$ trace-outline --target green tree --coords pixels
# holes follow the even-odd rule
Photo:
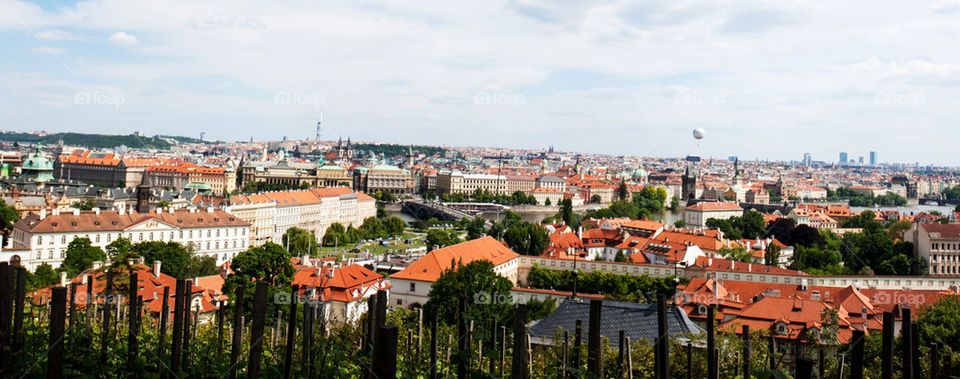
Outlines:
[[[523,223],[509,228],[504,233],[503,239],[511,249],[520,254],[525,255],[540,255],[547,246],[549,242],[549,236],[544,228],[540,225],[528,223]]]
[[[184,274],[184,270],[188,263],[190,256],[185,247],[175,242],[153,241],[143,241],[132,246],[132,251],[143,257],[145,262],[151,262],[158,261],[162,262],[161,268],[161,272],[179,279],[187,278]]]
[[[555,297],[547,297],[542,300],[535,298],[529,300],[526,304],[528,311],[527,317],[531,320],[540,320],[547,317],[555,311],[557,306]]]
[[[674,226],[678,228],[682,228],[685,227],[685,219],[678,219],[674,222]]]
[[[32,274],[28,272],[27,283],[28,290],[34,290],[57,284],[59,281],[59,277],[49,264],[43,263],[36,268]]]
[[[378,218],[374,217],[369,217],[364,220],[362,224],[359,228],[364,239],[373,239],[385,237],[387,234],[382,220]]]
[[[96,205],[95,201],[91,198],[88,198],[82,201],[77,201],[72,203],[72,207],[78,209],[82,211],[89,211],[93,209]]]
[[[430,229],[425,237],[428,250],[432,250],[435,248],[453,245],[461,242],[457,235],[459,233],[454,230]]]
[[[632,201],[639,207],[646,210],[651,213],[659,213],[663,211],[665,202],[667,197],[667,194],[664,188],[648,186],[643,188],[640,192],[633,194]]]
[[[549,199],[551,198],[546,198],[544,202],[544,206],[551,206],[552,204],[551,200]]]
[[[218,274],[220,270],[216,263],[216,259],[212,256],[200,255],[194,255],[196,254],[190,256],[187,264],[183,271],[183,276],[186,278],[200,277]]]
[[[624,201],[627,200],[630,193],[626,184],[624,181],[621,181],[617,189],[616,193],[617,197],[620,201]]]
[[[560,217],[566,226],[573,226],[573,208],[571,199],[564,199],[559,202],[560,210]]]
[[[436,199],[437,197],[436,192],[433,190],[428,190],[424,192],[423,196],[424,200],[428,201],[432,201]]]
[[[593,204],[600,204],[602,200],[600,196],[598,195],[592,195],[589,202]]]
[[[295,256],[309,255],[315,251],[317,242],[316,237],[313,233],[307,230],[296,227],[291,227],[282,235],[281,240],[291,254]]]
[[[133,259],[134,260],[140,257],[138,253],[132,250],[132,245],[128,238],[119,238],[105,246],[106,253],[111,263],[111,269],[117,271],[125,271],[130,268],[129,261]]]
[[[486,222],[482,217],[476,217],[469,222],[466,227],[467,235],[467,239],[470,240],[476,239],[482,237],[485,233],[486,226]]]
[[[263,245],[249,248],[232,259],[230,267],[235,272],[226,278],[223,287],[223,292],[233,297],[237,288],[242,285],[244,286],[243,295],[245,304],[253,304],[253,299],[256,283],[261,282],[268,284],[268,299],[273,299],[275,294],[289,287],[295,272],[290,260],[290,256],[282,246],[268,241]],[[282,304],[276,304],[272,301],[268,301],[267,315],[269,319],[278,313],[276,307]],[[244,307],[244,314],[252,315],[252,307]],[[231,301],[228,307],[232,308],[235,302]]]
[[[338,223],[332,223],[327,229],[324,235],[323,240],[323,246],[342,246],[347,244],[346,238],[345,234],[346,230],[342,224]]]
[[[13,224],[20,219],[19,212],[13,207],[8,205],[0,198],[0,229],[6,237],[8,239],[13,228]]]
[[[768,244],[764,251],[764,264],[768,266],[779,266],[779,260],[781,249],[779,245],[772,243]]]
[[[66,251],[66,255],[61,265],[60,270],[67,272],[68,276],[73,277],[92,267],[93,262],[99,261],[105,262],[107,257],[103,250],[98,247],[92,245],[89,238],[75,238],[69,244]]]
[[[459,262],[452,262],[451,268],[445,270],[431,287],[424,314],[436,314],[439,319],[449,324],[455,323],[459,317],[478,322],[474,325],[478,340],[483,340],[489,333],[487,324],[489,320],[498,320],[500,326],[512,321],[512,302],[510,290],[513,286],[509,280],[495,273],[493,264],[486,260],[477,260],[464,265]],[[468,301],[466,314],[462,311],[464,303]]]
[[[720,249],[717,253],[719,256],[728,259],[741,262],[752,262],[752,257],[751,253],[744,248],[740,247],[736,248],[727,248],[725,247]]]
[[[936,342],[942,345],[949,346],[951,350],[956,351],[960,350],[960,330],[955,326],[960,325],[960,299],[956,295],[943,296],[942,298],[919,314],[917,322],[918,328],[918,332],[922,344],[925,345]]]
[[[387,218],[384,222],[384,227],[387,234],[391,236],[400,236],[403,234],[406,227],[406,223],[400,217],[392,216]]]

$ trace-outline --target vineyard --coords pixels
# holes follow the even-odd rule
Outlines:
[[[238,377],[291,377],[314,378],[351,377],[532,377],[699,378],[738,377],[885,377],[948,377],[958,355],[936,345],[919,347],[909,308],[901,313],[902,336],[895,339],[893,313],[885,313],[883,335],[855,331],[850,344],[793,344],[774,339],[767,331],[751,331],[745,326],[741,335],[716,329],[709,323],[706,332],[669,338],[664,314],[669,306],[663,295],[657,297],[658,330],[661,337],[654,341],[626,339],[622,333],[612,341],[600,335],[602,300],[590,300],[590,318],[578,321],[575,330],[557,330],[550,345],[531,345],[526,306],[515,305],[511,324],[499,326],[495,320],[473,320],[462,316],[451,326],[418,309],[397,309],[387,312],[387,292],[381,291],[366,301],[369,310],[355,323],[326,324],[324,304],[309,300],[316,295],[293,286],[288,295],[268,299],[266,282],[252,283],[254,295],[250,303],[240,302],[201,314],[198,308],[187,303],[192,281],[179,279],[174,287],[165,287],[159,313],[150,311],[131,283],[140,283],[136,272],[106,272],[105,280],[97,283],[91,275],[85,285],[58,286],[26,296],[24,269],[0,263],[1,377]],[[459,305],[466,316],[470,303],[465,293]],[[267,314],[267,302],[275,304],[276,314]],[[243,299],[241,286],[232,298]]]

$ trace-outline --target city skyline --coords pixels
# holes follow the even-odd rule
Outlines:
[[[856,7],[838,4],[781,3],[762,5],[695,3],[675,5],[638,3],[557,5],[533,0],[451,7],[442,3],[373,5],[292,3],[270,8],[224,2],[173,6],[151,2],[128,4],[100,0],[27,2],[8,0],[0,2],[0,30],[6,42],[0,52],[15,59],[0,61],[0,114],[6,121],[4,129],[117,133],[174,134],[229,140],[311,138],[323,111],[323,136],[436,145],[479,145],[534,149],[554,144],[560,150],[647,156],[740,156],[746,159],[794,161],[808,151],[815,160],[831,162],[837,151],[856,151],[855,158],[877,150],[883,161],[958,166],[960,160],[948,152],[956,143],[949,120],[958,114],[948,101],[958,93],[948,85],[960,72],[953,49],[936,49],[958,30],[959,4],[944,2]],[[707,137],[697,142],[689,135],[696,126],[706,129]]]

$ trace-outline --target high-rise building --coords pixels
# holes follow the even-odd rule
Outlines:
[[[812,164],[812,158],[811,153],[804,153],[803,158],[803,165],[807,166],[811,166]]]
[[[864,163],[864,158],[863,156],[859,156],[858,159],[858,163],[861,165],[865,164]]]
[[[870,165],[876,165],[877,163],[877,152],[873,151],[872,150],[869,154],[869,159]]]
[[[839,155],[839,161],[840,165],[846,165],[848,162],[848,154],[845,152],[840,152]]]

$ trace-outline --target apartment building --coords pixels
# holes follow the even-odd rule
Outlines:
[[[222,167],[205,167],[187,162],[179,162],[178,164],[154,166],[146,169],[144,173],[144,182],[149,186],[174,189],[178,191],[188,188],[198,190],[203,193],[208,192],[221,195],[228,194],[236,190],[236,173],[234,169]]]
[[[445,170],[437,173],[437,190],[439,194],[453,194],[457,193],[468,194],[472,193],[478,189],[486,190],[496,194],[511,194],[517,191],[528,192],[532,191],[535,187],[536,183],[534,179],[529,177],[523,176],[504,175],[496,174],[466,174],[458,170]]]
[[[229,261],[240,252],[247,249],[250,224],[225,210],[212,208],[202,209],[192,208],[188,209],[166,210],[161,209],[147,213],[139,213],[131,209],[127,211],[83,211],[61,212],[55,208],[49,215],[45,209],[38,214],[31,214],[15,223],[12,235],[12,249],[5,249],[4,254],[17,255],[22,265],[32,271],[41,264],[46,263],[55,268],[59,267],[65,257],[68,245],[76,238],[89,238],[93,246],[102,248],[120,238],[127,238],[134,244],[146,241],[170,241],[193,246],[195,253],[214,257],[219,265]]]
[[[96,184],[111,187],[123,187],[132,188],[137,186],[141,183],[144,173],[148,168],[161,165],[166,162],[160,159],[132,158],[122,158],[112,153],[100,153],[78,150],[68,155],[60,155],[54,163],[54,174],[56,179],[67,180],[77,180],[91,184]]]

